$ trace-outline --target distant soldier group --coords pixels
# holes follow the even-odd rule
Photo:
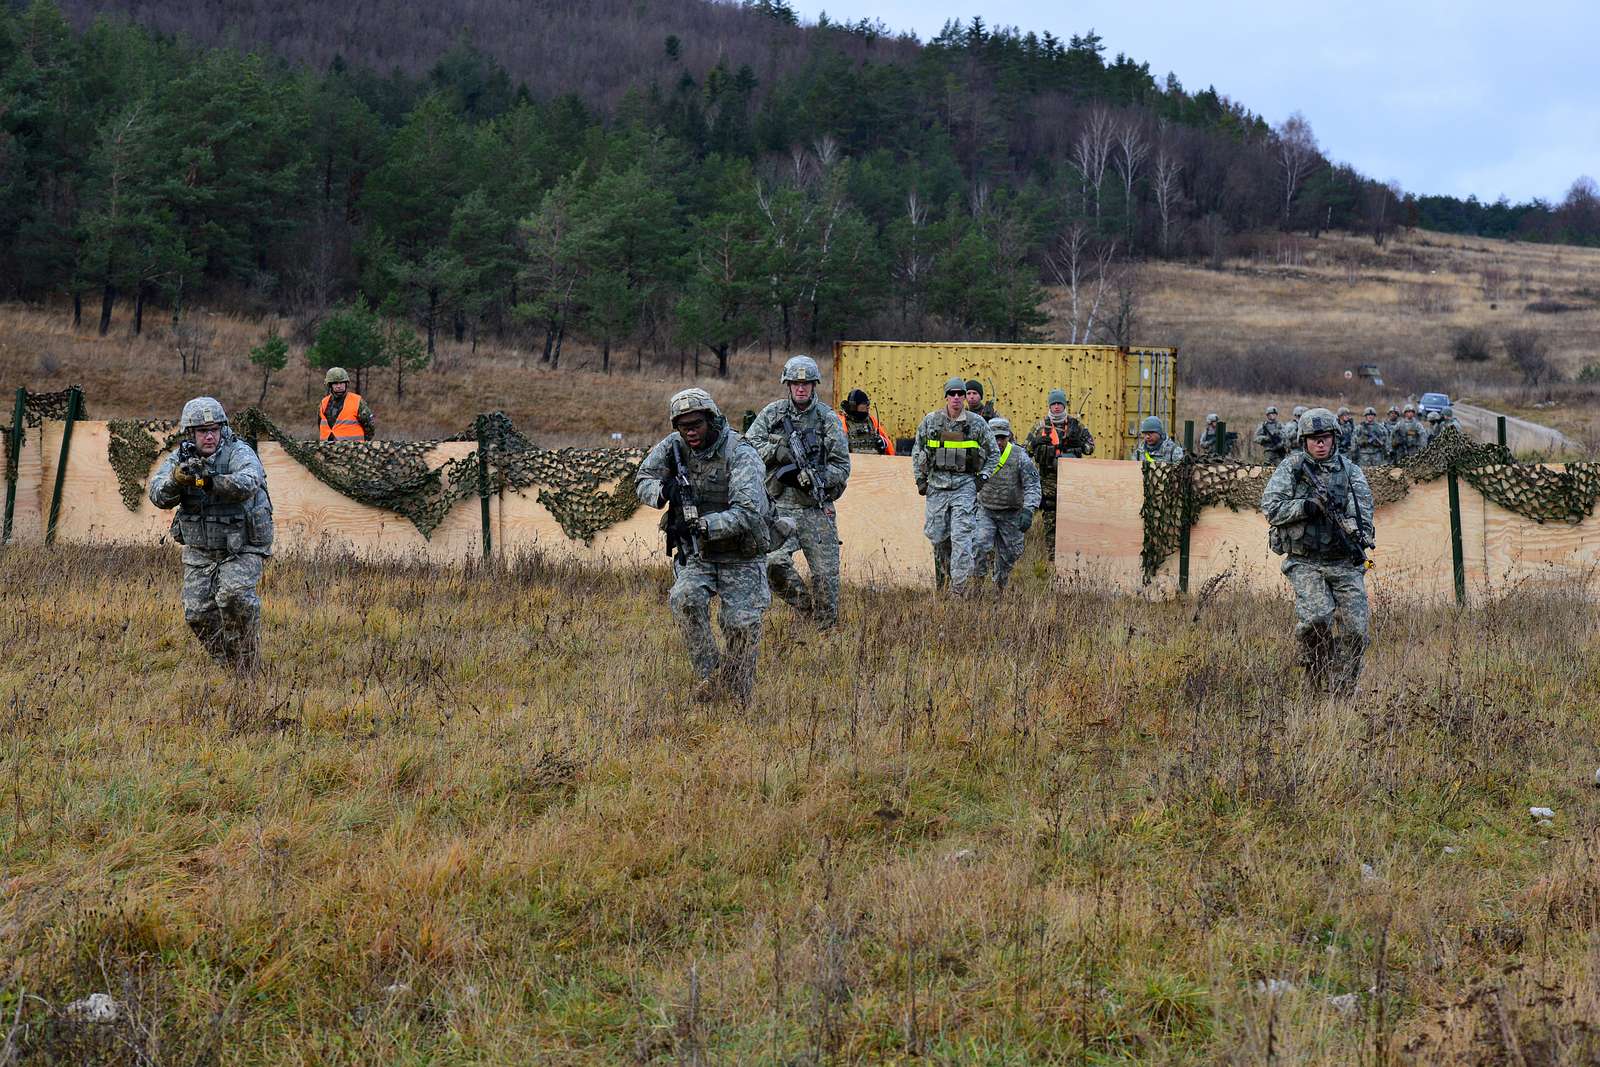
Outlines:
[[[1426,420],[1418,419],[1416,406],[1409,402],[1402,407],[1389,406],[1387,420],[1379,422],[1376,407],[1365,407],[1360,423],[1354,420],[1348,407],[1340,406],[1335,417],[1335,452],[1364,467],[1401,464],[1419,454],[1445,429],[1462,429],[1451,407],[1430,411]],[[1293,420],[1286,424],[1279,421],[1277,407],[1265,408],[1264,421],[1255,429],[1254,440],[1269,465],[1276,465],[1299,448],[1299,420],[1306,409],[1296,406]],[[1205,450],[1206,440],[1203,436],[1201,449]]]

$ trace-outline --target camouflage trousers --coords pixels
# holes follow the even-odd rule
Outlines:
[[[186,547],[183,552],[184,577],[182,590],[186,622],[214,662],[241,670],[255,668],[259,654],[260,602],[258,587],[264,569],[265,557],[255,553],[230,554]]]
[[[1004,589],[1011,573],[1024,550],[1025,532],[1021,526],[1024,509],[993,510],[980,506],[976,518],[976,532],[974,544],[978,575],[981,579],[992,574],[997,588]]]
[[[837,622],[839,593],[840,547],[836,520],[831,508],[780,506],[776,507],[777,517],[791,519],[796,524],[794,533],[766,557],[767,577],[772,591],[798,610],[812,615],[819,629],[831,628]],[[809,590],[795,565],[793,556],[796,551],[804,552],[812,580]]]
[[[1368,634],[1369,612],[1363,565],[1349,560],[1330,561],[1291,556],[1280,567],[1295,591],[1296,634],[1301,646],[1300,662],[1312,684],[1337,696],[1352,695],[1360,674]]]
[[[748,703],[754,688],[763,616],[771,602],[765,558],[731,562],[708,562],[693,556],[675,561],[675,581],[669,594],[669,607],[682,632],[696,676],[704,682],[722,686],[741,703]],[[727,647],[720,650],[710,624],[710,602],[713,596],[720,597],[719,622]]]
[[[1383,453],[1370,450],[1358,450],[1354,461],[1365,471],[1376,467],[1385,465],[1387,461]]]
[[[936,588],[942,588],[950,582],[959,593],[967,588],[977,570],[974,549],[978,507],[975,480],[968,479],[956,487],[948,489],[929,488],[926,499],[924,534],[933,543],[934,553]]]

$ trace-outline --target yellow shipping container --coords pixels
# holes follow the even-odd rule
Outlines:
[[[1010,420],[1020,440],[1044,414],[1050,389],[1063,388],[1068,394],[1070,411],[1080,415],[1096,438],[1098,458],[1128,458],[1140,420],[1155,413],[1181,438],[1181,429],[1175,427],[1177,409],[1176,348],[1054,344],[844,341],[834,344],[834,407],[853,389],[860,388],[870,395],[875,412],[888,433],[897,438],[912,438],[922,417],[942,403],[943,387],[950,377],[980,380],[998,412]]]

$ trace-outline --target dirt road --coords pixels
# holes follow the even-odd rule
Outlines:
[[[1515,453],[1535,452],[1580,454],[1584,451],[1582,445],[1555,429],[1512,416],[1507,416],[1507,445]],[[1496,438],[1496,422],[1498,413],[1484,408],[1459,403],[1454,405],[1454,411],[1466,431],[1479,440],[1493,442]]]

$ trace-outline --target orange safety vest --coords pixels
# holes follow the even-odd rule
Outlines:
[[[335,439],[365,439],[365,432],[357,418],[362,397],[348,390],[337,416],[330,425],[328,418],[329,405],[333,398],[331,394],[324,396],[320,409],[320,439],[324,441]]]

